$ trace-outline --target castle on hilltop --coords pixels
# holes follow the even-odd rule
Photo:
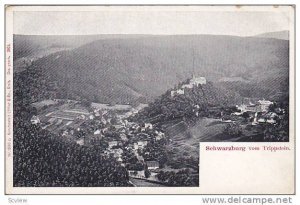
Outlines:
[[[171,95],[172,97],[176,95],[180,95],[184,94],[184,89],[187,88],[191,89],[192,88],[195,86],[198,87],[200,85],[205,85],[206,83],[206,78],[204,77],[194,77],[194,74],[193,76],[189,81],[189,83],[185,84],[182,85],[181,88],[177,89],[178,90],[171,91]]]

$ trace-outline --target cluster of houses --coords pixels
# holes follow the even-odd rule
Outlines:
[[[166,136],[165,135],[162,131],[155,130],[152,124],[150,123],[143,123],[142,125],[124,120],[125,122],[122,127],[118,128],[116,131],[119,135],[119,140],[114,140],[109,142],[108,145],[107,151],[111,153],[116,151],[113,150],[123,146],[122,145],[126,144],[126,146],[122,148],[125,149],[131,149],[139,161],[143,163],[147,163],[148,162],[144,162],[144,157],[139,154],[140,152],[139,151],[143,150],[147,145],[150,140],[155,140],[157,141],[162,139]],[[125,143],[129,141],[129,138],[131,143]]]
[[[194,88],[192,87],[206,84],[206,78],[204,77],[195,77],[193,76],[189,81],[187,84],[183,84],[180,88],[176,90],[172,90],[171,93],[171,97],[174,97],[176,95],[183,95],[185,92],[186,87],[188,89]]]
[[[237,105],[237,108],[242,112],[248,112],[246,111],[253,112],[267,112],[271,104],[272,106],[273,104],[273,102],[266,100],[262,99],[264,100],[258,100],[257,103],[253,103],[249,102],[248,106],[247,104]]]
[[[104,138],[108,145],[103,154],[114,157],[121,165],[125,167],[127,165],[124,161],[123,155],[126,149],[132,151],[138,160],[138,162],[143,164],[150,172],[159,168],[159,163],[153,160],[149,161],[145,160],[141,154],[142,152],[151,140],[157,141],[165,138],[165,134],[161,130],[157,130],[152,123],[143,123],[129,122],[127,119],[128,116],[133,115],[140,109],[145,106],[141,106],[133,109],[127,109],[123,111],[117,111],[109,109],[102,108],[98,107],[92,107],[92,110],[88,116],[87,120],[82,129],[86,129],[88,126],[88,137],[87,142],[90,139],[99,139],[99,141]],[[84,140],[80,139],[75,142],[81,145],[85,144]],[[137,170],[128,170],[131,172],[133,171],[136,177]],[[115,137],[111,137],[108,133],[112,133],[113,132]],[[141,173],[140,177],[145,177],[145,175]]]
[[[274,112],[269,110],[269,107],[274,104],[274,103],[268,100],[262,99],[264,100],[259,100],[255,103],[251,103],[238,105],[235,107],[240,111],[232,113],[233,116],[241,116],[245,113],[247,113],[250,119],[251,117],[252,121],[251,125],[255,125],[263,123],[275,124],[277,119],[281,117],[277,114],[286,112],[284,110],[280,108],[276,108],[276,112],[275,110]]]
[[[127,164],[124,163],[123,155],[124,151],[130,150],[134,154],[138,161],[138,163],[142,164],[148,169],[150,173],[150,177],[156,175],[155,170],[159,168],[159,162],[154,160],[150,161],[145,160],[141,153],[145,149],[151,139],[152,141],[157,141],[165,138],[165,134],[161,130],[156,130],[152,123],[146,123],[138,124],[134,122],[129,122],[124,118],[120,118],[112,123],[110,120],[110,124],[116,128],[115,132],[119,135],[119,140],[113,140],[108,142],[108,146],[106,150],[105,149],[105,154],[115,157],[121,164],[124,168]],[[139,178],[145,178],[145,170],[139,171],[141,170],[134,170],[130,169],[132,170],[128,170],[129,176]],[[103,128],[100,132],[103,134]],[[98,134],[99,132],[95,132],[94,134]],[[116,127],[115,125],[121,125]]]

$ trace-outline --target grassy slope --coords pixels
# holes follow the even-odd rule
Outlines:
[[[176,154],[178,157],[183,156],[190,155],[196,158],[200,157],[199,156],[199,142],[210,141],[219,141],[221,140],[216,137],[223,131],[225,124],[215,124],[215,119],[208,118],[204,118],[197,121],[196,125],[183,132],[178,134],[178,135],[172,137],[172,143],[168,146],[171,148],[177,148]]]

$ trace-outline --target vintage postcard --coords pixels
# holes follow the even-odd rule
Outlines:
[[[6,194],[294,194],[295,176],[295,101],[294,23],[295,8],[288,5],[270,6],[206,6],[196,5],[174,6],[147,6],[143,5],[127,6],[37,6],[6,5],[6,12],[5,68],[6,86],[5,90],[6,114],[5,146],[6,158]]]

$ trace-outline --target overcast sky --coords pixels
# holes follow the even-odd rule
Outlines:
[[[170,10],[157,10],[153,9],[140,11],[132,10],[88,11],[14,11],[14,34],[39,35],[75,35],[98,34],[178,34],[208,34],[225,35],[248,36],[269,32],[285,30],[289,30],[289,21],[292,20],[288,12],[244,11],[240,12],[226,11],[198,11]]]

